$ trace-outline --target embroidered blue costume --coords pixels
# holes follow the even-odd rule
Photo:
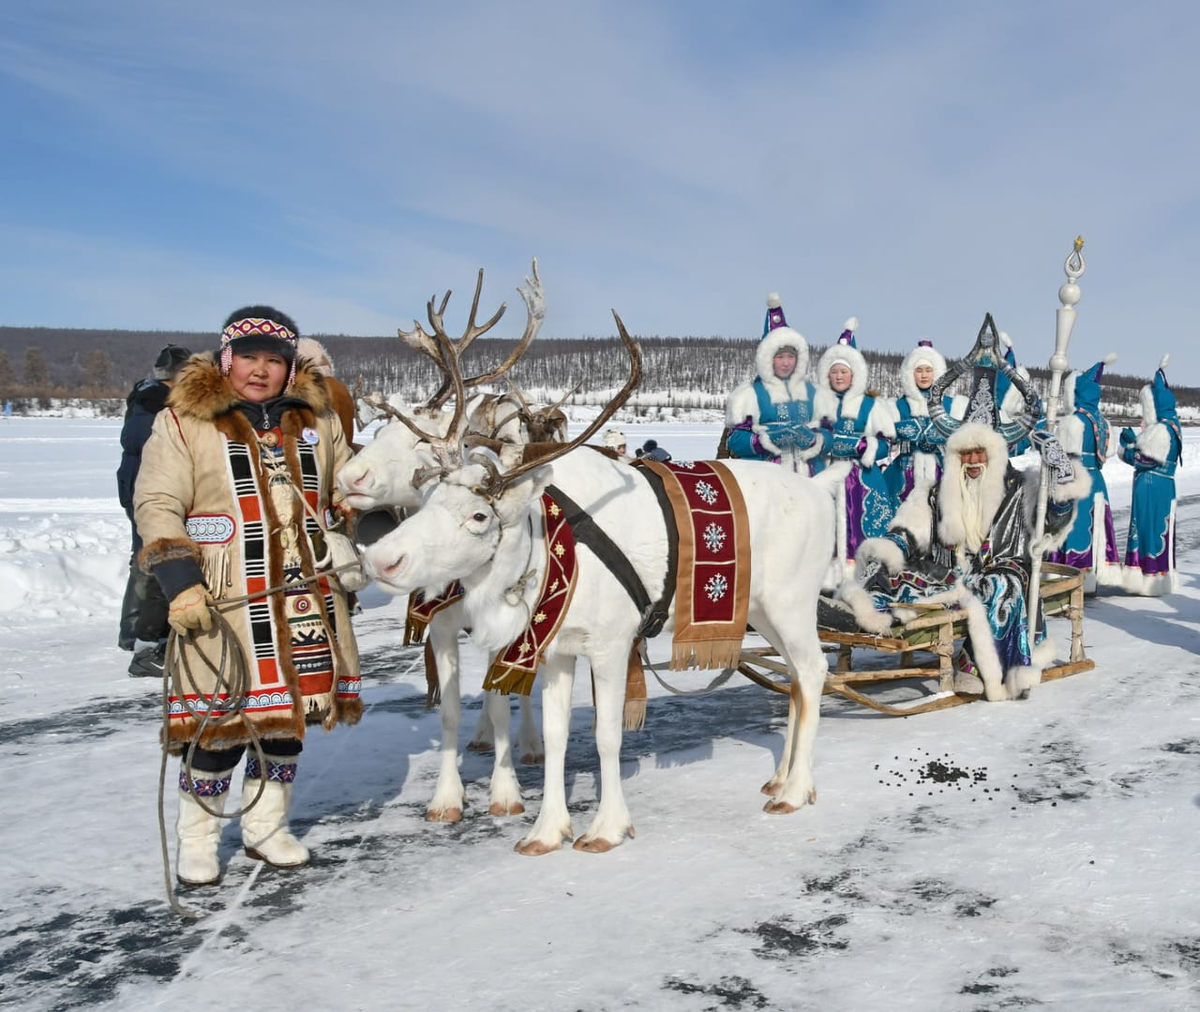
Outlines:
[[[1035,537],[1034,521],[1040,470],[1017,471],[1008,460],[1006,439],[987,425],[968,423],[957,429],[945,445],[945,474],[940,482],[920,484],[899,509],[886,535],[866,541],[858,551],[856,580],[845,582],[838,593],[852,607],[861,629],[881,634],[891,626],[893,605],[919,602],[957,605],[966,611],[968,635],[957,658],[959,691],[977,691],[976,675],[988,700],[1017,698],[1040,680],[1041,672],[1053,657],[1053,646],[1040,634],[1036,645],[1030,643],[1027,599]],[[1077,461],[1063,459],[1063,471],[1053,479],[1045,521],[1045,535],[1061,535],[1072,524],[1075,502],[1091,484]],[[896,616],[905,621],[915,613],[901,609]]]
[[[736,388],[727,400],[726,425],[731,429],[725,444],[732,457],[777,462],[805,474],[809,473],[809,462],[828,445],[829,436],[813,426],[813,384],[805,378],[808,364],[808,344],[801,334],[788,326],[777,294],[768,297],[768,308],[763,337],[755,353],[756,378]],[[786,363],[788,350],[794,355],[794,363],[784,376],[777,374],[776,356]]]
[[[814,464],[814,473],[839,460],[852,464],[838,496],[836,546],[843,575],[851,571],[858,546],[866,539],[884,534],[897,508],[882,467],[889,450],[888,439],[895,435],[892,412],[887,403],[865,393],[868,369],[865,359],[856,347],[853,333],[858,324],[857,318],[850,318],[840,338],[824,352],[818,366],[818,388],[814,397],[815,413],[820,424],[830,435],[829,447]],[[839,365],[851,371],[849,386],[840,392],[833,389],[828,373]]]
[[[1058,425],[1058,440],[1069,454],[1078,455],[1091,480],[1091,494],[1080,501],[1074,523],[1062,547],[1046,556],[1049,561],[1071,565],[1084,571],[1085,592],[1092,593],[1100,586],[1121,585],[1121,568],[1107,486],[1101,470],[1109,453],[1109,424],[1100,411],[1100,382],[1105,364],[1116,360],[1114,353],[1082,372],[1072,372],[1063,384],[1064,416]]]
[[[895,432],[894,453],[884,472],[889,491],[897,505],[906,499],[916,484],[941,479],[945,435],[928,417],[927,392],[932,383],[946,372],[946,360],[927,340],[923,340],[903,359],[900,376],[903,395],[892,402]],[[966,401],[946,394],[943,398],[943,408],[950,417],[961,418]],[[922,383],[918,383],[915,373],[918,368],[923,368]]]
[[[1135,468],[1129,530],[1125,556],[1124,587],[1131,593],[1149,596],[1160,596],[1177,590],[1177,571],[1175,561],[1175,472],[1182,456],[1182,435],[1177,415],[1175,398],[1168,385],[1164,371],[1169,357],[1164,356],[1151,384],[1144,386],[1140,394],[1144,427],[1140,435],[1125,427],[1120,434],[1121,459]]]

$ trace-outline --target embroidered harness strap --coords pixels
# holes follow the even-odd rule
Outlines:
[[[667,619],[675,590],[675,574],[678,557],[678,533],[673,513],[662,487],[662,480],[647,469],[638,467],[637,472],[647,479],[658,499],[667,529],[668,551],[667,570],[662,598],[654,602],[627,556],[596,523],[589,513],[556,486],[548,486],[547,491],[562,508],[577,543],[586,545],[609,570],[629,595],[642,618],[636,635],[649,638],[658,635]]]

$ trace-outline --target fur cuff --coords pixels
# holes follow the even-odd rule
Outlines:
[[[762,448],[774,456],[778,457],[782,457],[782,451],[769,439],[765,427],[760,425],[756,425],[752,427],[752,431],[757,438]]]
[[[907,561],[903,552],[897,544],[887,538],[876,537],[865,540],[859,547],[855,556],[855,562],[860,567],[872,561],[878,561],[892,573],[900,572],[905,566]]]
[[[200,551],[196,543],[188,538],[163,538],[146,545],[139,554],[138,563],[143,572],[151,573],[154,567],[165,562],[183,559],[192,559],[199,563],[200,559]]]
[[[1074,473],[1071,481],[1064,484],[1051,483],[1049,491],[1049,498],[1056,503],[1064,503],[1073,502],[1083,499],[1091,493],[1093,479],[1078,457],[1072,456],[1071,461]]]
[[[836,597],[847,604],[853,612],[856,622],[862,630],[878,635],[884,634],[891,628],[893,621],[891,613],[877,610],[870,595],[855,579],[842,582],[836,593]]]

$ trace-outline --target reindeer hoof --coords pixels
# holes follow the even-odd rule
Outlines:
[[[437,823],[456,823],[461,821],[463,813],[461,808],[456,807],[438,810],[432,809],[427,810],[426,817],[426,821]]]
[[[525,813],[525,806],[519,801],[506,806],[498,802],[493,802],[489,807],[489,815],[498,817],[519,815]]]
[[[763,794],[774,797],[781,791],[781,783],[773,780],[774,781],[769,781],[762,786],[760,790]]]
[[[514,850],[519,854],[526,856],[541,856],[555,851],[561,849],[561,844],[555,846],[551,846],[539,840],[533,840],[531,841],[522,841],[515,845]]]
[[[789,802],[771,801],[764,806],[764,812],[775,815],[786,814],[791,814],[797,811],[797,807]]]
[[[520,763],[527,765],[544,765],[544,754],[540,753],[527,753],[520,756]]]
[[[573,847],[574,850],[592,853],[606,853],[612,850],[617,845],[609,841],[599,838],[588,839],[584,837],[581,837],[574,842]]]

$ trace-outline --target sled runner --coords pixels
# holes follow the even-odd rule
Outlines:
[[[954,689],[954,647],[967,633],[965,611],[938,605],[911,607],[922,614],[906,623],[895,622],[886,635],[839,630],[818,625],[819,636],[825,651],[836,655],[836,662],[826,677],[824,693],[838,695],[886,715],[905,716],[959,705],[983,698],[981,693],[956,693]],[[1086,657],[1083,642],[1083,575],[1076,567],[1043,562],[1040,583],[1044,616],[1067,619],[1071,629],[1069,659],[1045,667],[1041,681],[1050,681],[1094,668],[1094,661]],[[737,670],[760,686],[783,693],[789,692],[785,666],[771,647],[744,647]],[[881,699],[878,689],[900,685],[917,694],[909,700]]]

